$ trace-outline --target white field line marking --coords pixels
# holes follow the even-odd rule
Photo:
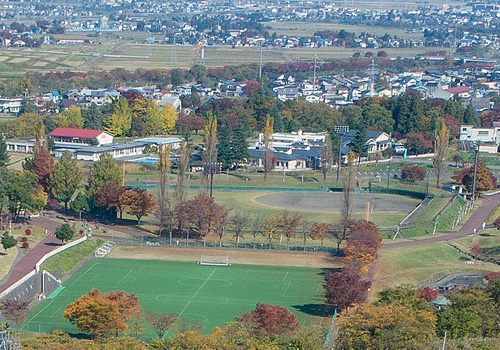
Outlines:
[[[54,298],[41,310],[35,315],[27,322],[24,324],[27,324],[32,321],[49,306],[58,298]],[[96,265],[100,263],[97,262],[81,275],[67,287],[65,289],[69,288],[88,272]],[[61,293],[64,292],[63,290]]]
[[[132,270],[130,270],[114,287],[115,288],[116,288],[127,278],[130,273],[132,273]]]
[[[183,309],[179,315],[179,316],[183,316],[182,315],[193,300],[196,296],[201,290],[208,281],[212,275],[213,275],[216,270],[215,268],[211,273],[206,279],[195,293],[191,298],[190,300]]]
[[[284,282],[289,273],[290,272],[286,272],[285,277],[284,275],[283,282]]]
[[[290,286],[293,278],[290,278],[289,282],[285,290],[282,295],[284,297]]]

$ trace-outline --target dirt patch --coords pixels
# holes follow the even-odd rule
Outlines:
[[[342,193],[324,192],[287,192],[283,191],[262,196],[255,198],[258,203],[274,207],[293,210],[323,211],[336,212],[340,211]],[[400,196],[385,195],[377,194],[360,193],[355,195],[354,200],[354,212],[364,212],[366,209],[366,203],[370,201],[370,207],[372,212],[392,211],[406,213],[410,212],[420,203],[418,201]]]
[[[112,258],[123,258],[153,260],[186,261],[199,261],[202,255],[218,256],[220,254],[225,256],[229,256],[229,263],[240,264],[264,265],[281,266],[314,267],[316,268],[329,267],[338,267],[342,266],[342,259],[330,255],[325,253],[306,253],[241,250],[225,250],[201,248],[169,247],[140,247],[116,246],[108,256]]]

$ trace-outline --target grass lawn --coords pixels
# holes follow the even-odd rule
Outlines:
[[[370,299],[375,300],[376,294],[384,289],[404,284],[416,285],[432,277],[435,273],[442,272],[451,272],[476,270],[489,271],[500,271],[500,266],[492,264],[477,261],[471,265],[465,264],[464,256],[445,242],[432,243],[405,247],[381,249],[376,264],[375,281],[371,290]]]
[[[63,277],[75,267],[79,263],[94,252],[98,247],[102,245],[104,241],[98,238],[90,237],[86,241],[59,253],[46,260],[41,266],[41,270],[54,271],[59,271],[58,278]]]
[[[23,330],[46,332],[55,329],[61,329],[66,332],[78,333],[77,328],[62,317],[65,306],[89,291],[93,286],[104,292],[112,290],[123,290],[129,293],[136,293],[142,307],[146,310],[162,313],[175,312],[180,316],[192,320],[198,320],[205,325],[204,333],[211,332],[214,326],[222,326],[245,311],[253,310],[257,302],[265,302],[285,306],[298,315],[301,323],[307,325],[315,321],[315,316],[310,315],[323,301],[323,269],[275,266],[239,265],[234,264],[226,267],[204,266],[191,262],[118,259],[104,258],[91,260],[64,284],[66,288],[55,298],[44,300],[29,314]],[[150,338],[156,336],[150,324],[145,324],[145,337]]]

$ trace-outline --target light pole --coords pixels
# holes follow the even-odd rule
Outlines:
[[[343,135],[349,132],[349,126],[342,125],[334,126],[334,130],[336,134],[340,135],[339,144],[338,164],[337,169],[337,183],[339,180],[340,171],[342,159],[342,141]]]
[[[480,144],[479,142],[475,142],[473,145],[473,148],[475,152],[474,170],[473,177],[472,196],[471,202],[473,207],[474,204],[475,196],[476,183],[477,173],[477,171],[478,156]]]

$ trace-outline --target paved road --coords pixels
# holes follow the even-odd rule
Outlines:
[[[17,262],[6,277],[2,280],[3,284],[0,285],[0,293],[6,289],[13,284],[30,272],[34,270],[36,264],[43,256],[59,246],[60,246],[60,242],[55,236],[49,235],[34,247],[24,256]],[[54,225],[50,225],[52,226],[46,227],[48,229]],[[52,229],[51,232],[55,232]]]
[[[436,236],[424,239],[413,240],[409,241],[384,244],[380,249],[386,249],[430,243],[435,242],[448,241],[467,236],[474,233],[473,232],[475,228],[479,231],[482,227],[482,223],[487,221],[492,212],[494,211],[499,203],[500,197],[500,193],[496,193],[496,194],[485,196],[480,206],[472,214],[465,224],[461,228],[461,229],[455,232],[444,232],[447,234],[440,236]]]

